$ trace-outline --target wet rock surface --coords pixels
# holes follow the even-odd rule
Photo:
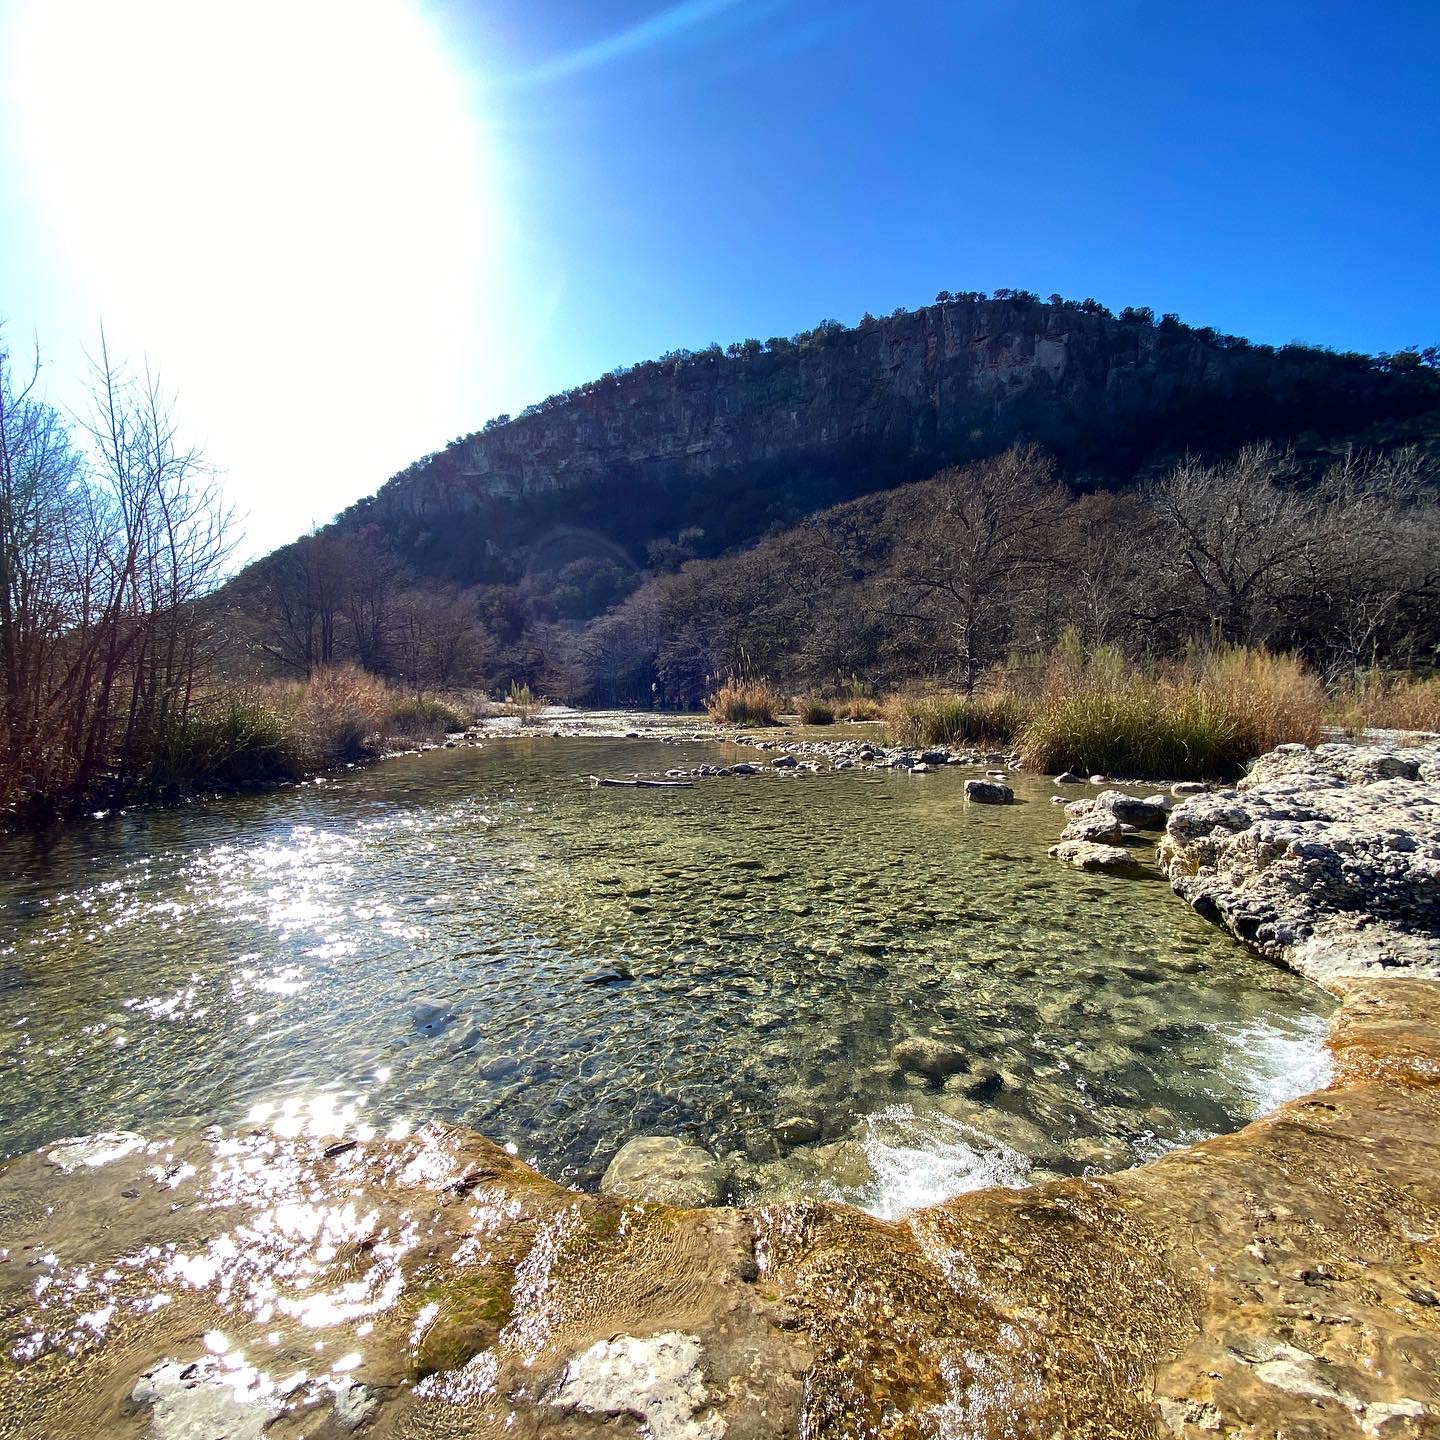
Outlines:
[[[1424,1436],[1440,1421],[1440,1186],[1432,1161],[1440,1124],[1440,987],[1419,980],[1350,980],[1333,1028],[1337,1083],[1243,1129],[1119,1175],[977,1191],[893,1223],[823,1201],[698,1212],[570,1192],[470,1132],[437,1127],[328,1154],[323,1140],[256,1134],[147,1141],[100,1163],[65,1168],[40,1152],[6,1164],[0,1209],[1,1434],[33,1440],[152,1435],[448,1437],[631,1434],[659,1437],[916,1436]]]
[[[676,1206],[711,1206],[721,1204],[730,1180],[729,1173],[709,1151],[691,1142],[668,1136],[644,1136],[630,1140],[619,1150],[607,1168],[600,1184],[603,1194]]]
[[[1237,787],[1187,799],[1171,816],[1158,854],[1175,890],[1200,912],[1261,952],[1324,984],[1341,976],[1407,972],[1440,979],[1440,743],[1403,748],[1340,744],[1283,746],[1258,760]]]

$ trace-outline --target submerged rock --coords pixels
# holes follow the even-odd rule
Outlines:
[[[1159,856],[1174,889],[1197,910],[1261,952],[1324,984],[1338,977],[1406,970],[1440,979],[1440,743],[1402,749],[1334,744],[1315,747],[1283,746],[1258,760],[1237,787],[1189,798],[1171,815]]]
[[[441,1033],[458,1018],[456,1014],[446,1002],[430,997],[420,997],[410,1006],[410,1019],[413,1026],[419,1033],[432,1037]]]
[[[901,1071],[920,1075],[932,1080],[941,1080],[950,1075],[969,1069],[968,1053],[959,1046],[933,1037],[916,1036],[905,1040],[896,1045],[892,1053],[893,1062]]]
[[[266,1426],[282,1411],[279,1399],[258,1384],[253,1369],[248,1376],[224,1369],[214,1357],[207,1356],[189,1363],[168,1358],[141,1376],[130,1395],[134,1403],[151,1409],[149,1436],[156,1440],[262,1440]]]
[[[729,1172],[715,1156],[695,1143],[671,1136],[643,1136],[630,1140],[617,1152],[603,1174],[601,1193],[673,1206],[704,1207],[722,1205],[730,1180]]]
[[[818,1139],[821,1133],[821,1126],[812,1116],[796,1115],[782,1120],[775,1125],[773,1132],[781,1144],[787,1147],[794,1147],[808,1144]]]

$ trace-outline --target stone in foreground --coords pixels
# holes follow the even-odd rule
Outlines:
[[[669,1332],[641,1339],[625,1336],[596,1343],[571,1362],[551,1403],[558,1409],[609,1418],[639,1420],[650,1440],[721,1440],[726,1428],[723,1419],[710,1408],[701,1367],[702,1353],[697,1336]]]
[[[641,1136],[626,1143],[612,1159],[603,1176],[600,1187],[603,1194],[673,1206],[692,1207],[717,1206],[723,1202],[730,1176],[713,1154],[694,1143],[670,1136]]]

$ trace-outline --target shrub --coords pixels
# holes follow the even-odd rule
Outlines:
[[[833,724],[837,717],[836,707],[832,703],[817,697],[797,697],[796,704],[797,715],[802,724],[820,726]]]
[[[289,718],[293,744],[302,771],[320,769],[338,762],[363,758],[373,747],[384,718],[391,712],[398,698],[384,681],[353,665],[333,665],[316,671],[309,680],[275,688],[265,696]]]
[[[759,725],[778,725],[783,699],[776,690],[765,681],[741,682],[731,680],[725,683],[704,701],[705,708],[715,723]]]
[[[432,739],[445,734],[465,730],[467,722],[463,714],[451,705],[431,697],[416,697],[399,702],[392,708],[384,723],[385,733],[409,738]]]

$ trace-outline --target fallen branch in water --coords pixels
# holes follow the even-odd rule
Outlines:
[[[693,782],[686,781],[654,780],[637,778],[626,780],[599,777],[591,775],[590,780],[593,787],[660,788],[693,788]]]

